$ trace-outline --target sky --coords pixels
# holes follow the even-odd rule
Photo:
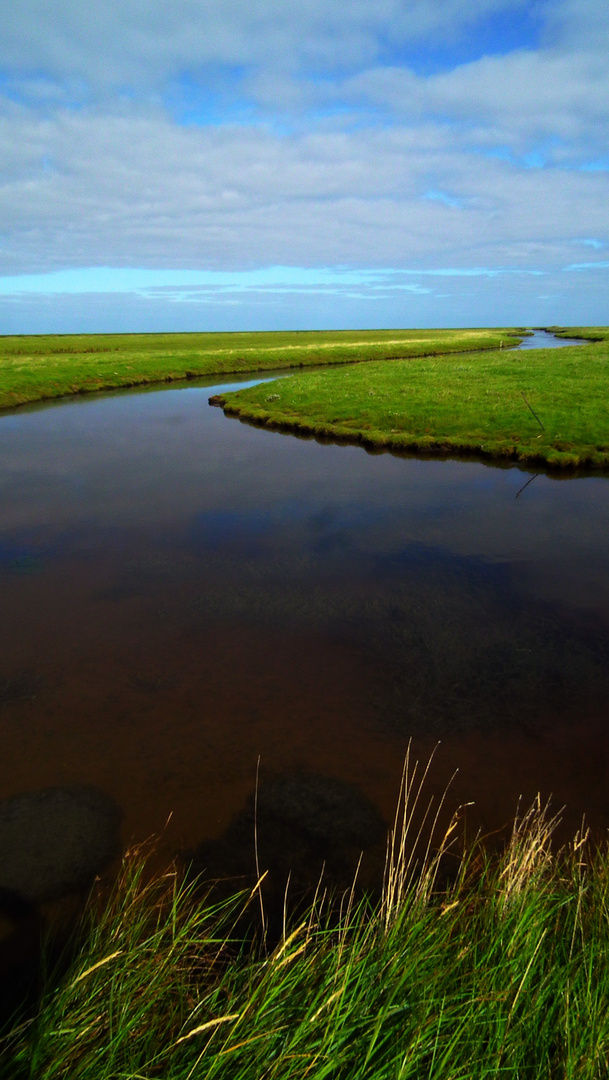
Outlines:
[[[0,0],[0,333],[228,330],[609,324],[609,5],[606,0],[308,0],[298,5],[284,0],[66,0]]]

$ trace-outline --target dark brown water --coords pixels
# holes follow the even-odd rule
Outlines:
[[[416,460],[327,445],[248,427],[207,406],[218,386],[192,386],[77,400],[0,417],[0,726],[0,799],[63,784],[93,784],[121,805],[125,843],[163,831],[162,849],[175,852],[220,837],[253,790],[258,756],[263,782],[312,774],[352,784],[386,818],[391,818],[408,741],[422,757],[441,739],[430,785],[440,790],[456,768],[451,802],[472,801],[471,825],[495,830],[512,817],[519,795],[528,803],[540,790],[575,828],[584,813],[597,829],[609,825],[608,747],[609,657],[609,481],[603,477],[561,479],[531,473],[470,462]]]

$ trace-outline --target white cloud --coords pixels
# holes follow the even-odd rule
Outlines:
[[[381,68],[369,70],[346,82],[334,92],[343,100],[385,108],[411,122],[429,121],[458,123],[469,132],[470,144],[490,149],[501,147],[521,154],[531,145],[542,146],[544,159],[558,163],[571,160],[587,161],[592,153],[598,157],[609,149],[609,75],[607,57],[594,53],[578,53],[567,55],[557,52],[540,53],[522,50],[504,57],[486,57],[443,74],[423,79],[401,68]]]
[[[548,0],[535,5],[519,0],[357,0],[343,5],[320,0],[294,7],[281,0],[173,0],[108,0],[96,7],[74,0],[22,0],[18,5],[3,0],[0,60],[6,93],[0,100],[0,274],[17,275],[100,266],[236,274],[271,266],[377,268],[416,271],[407,289],[437,295],[434,273],[494,271],[559,274],[573,262],[575,242],[599,249],[608,242],[609,172],[596,167],[609,159],[609,85],[606,40],[609,12],[604,0]],[[400,49],[444,49],[479,20],[502,13],[511,17],[534,9],[545,28],[544,46],[482,56],[434,75],[415,74],[400,58]],[[178,123],[174,116],[185,103],[192,123]],[[374,290],[369,280],[343,284],[354,289]]]
[[[19,0],[19,4],[3,0],[0,64],[10,71],[34,73],[43,71],[59,79],[74,79],[99,85],[158,85],[164,79],[184,71],[195,71],[207,64],[247,65],[264,63],[339,68],[370,61],[387,47],[425,40],[440,32],[446,42],[477,21],[496,12],[521,8],[525,0],[346,0],[340,4],[325,0],[312,0],[296,5],[280,0],[166,0],[107,0],[95,5],[76,0]]]
[[[11,105],[0,120],[0,139],[4,147],[4,179],[0,191],[0,272],[7,274],[81,266],[131,266],[229,270],[271,265],[429,266],[546,266],[571,261],[573,237],[607,238],[607,174],[528,169],[472,152],[460,133],[432,125],[384,130],[327,131],[288,137],[258,128],[178,128],[166,116],[93,116],[65,111],[43,120]],[[449,193],[446,200],[428,197],[430,192]]]
[[[567,51],[576,51],[592,49],[600,54],[606,53],[609,42],[609,9],[604,0],[547,0],[541,5],[545,26],[545,40],[549,44]]]

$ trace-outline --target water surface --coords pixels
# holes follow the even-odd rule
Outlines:
[[[318,443],[247,426],[208,406],[209,395],[234,387],[209,383],[77,399],[7,414],[0,418],[0,719],[4,749],[0,759],[0,798],[67,783],[90,783],[112,796],[122,808],[124,841],[162,831],[166,850],[188,849],[221,835],[253,790],[258,758],[263,779],[318,775],[354,785],[387,820],[392,814],[404,754],[410,739],[421,756],[442,740],[431,781],[439,790],[456,768],[451,801],[472,801],[471,826],[495,830],[511,817],[518,799],[552,795],[557,810],[565,802],[567,824],[578,824],[584,812],[597,829],[609,825],[607,712],[609,676],[609,482],[600,476],[563,479],[469,461],[422,460]]]
[[[568,338],[558,337],[550,332],[543,330],[533,331],[529,336],[524,337],[521,342],[517,347],[519,349],[525,349],[554,348],[586,344],[588,339]]]

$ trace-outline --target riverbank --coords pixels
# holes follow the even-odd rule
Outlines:
[[[71,955],[45,974],[37,1003],[13,1021],[0,1042],[0,1075],[5,1079],[78,1077],[82,1080],[161,1076],[166,1080],[257,1078],[284,1080],[380,1080],[390,1076],[434,1080],[575,1076],[601,1080],[609,1067],[609,921],[609,853],[593,849],[581,836],[558,854],[552,850],[552,824],[537,806],[516,823],[504,853],[493,858],[479,842],[452,856],[450,836],[415,874],[398,832],[382,899],[374,904],[348,894],[330,904],[322,888],[309,908],[293,918],[289,898],[282,932],[271,942],[261,931],[258,892],[219,902],[173,873],[147,881],[141,854],[127,855],[121,878],[108,899],[93,898],[73,939]],[[245,924],[259,929],[253,940]]]
[[[519,341],[515,331],[504,329],[468,329],[464,330],[413,330],[168,334],[66,335],[0,337],[0,409],[63,396],[203,377],[218,374],[233,374],[326,364],[333,365],[362,361],[441,354],[476,349],[497,349],[508,340]]]
[[[606,395],[609,382],[609,328],[551,328],[564,337],[582,337],[590,343],[558,349],[510,350],[415,358],[304,374],[284,380],[275,386],[263,385],[213,398],[228,415],[276,429],[363,445],[367,448],[449,455],[467,454],[561,468],[609,466],[609,408]]]

